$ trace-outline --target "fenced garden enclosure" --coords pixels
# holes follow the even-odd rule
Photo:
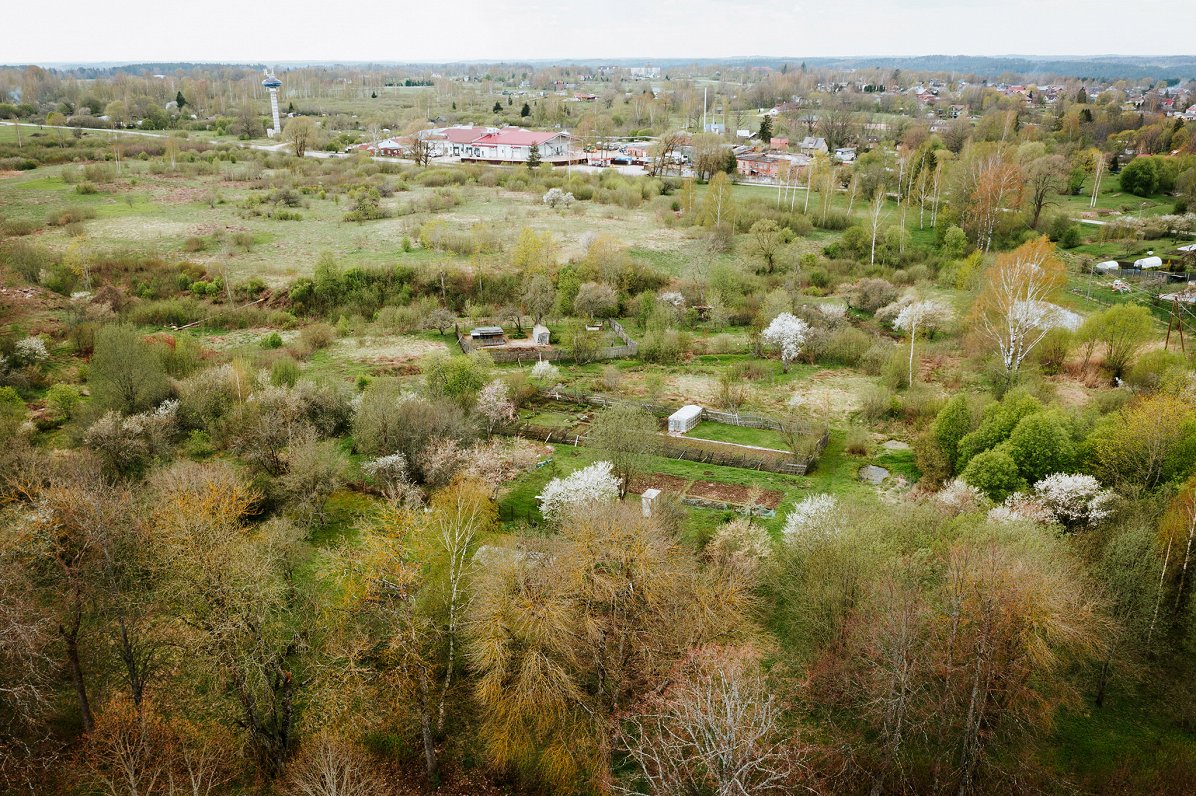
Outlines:
[[[622,345],[610,346],[601,346],[582,351],[576,347],[542,346],[475,346],[467,335],[463,335],[459,327],[454,327],[458,346],[464,354],[480,348],[488,353],[495,363],[525,365],[539,361],[562,362],[586,362],[635,357],[638,352],[638,344],[617,320],[609,318],[606,322],[613,333],[622,341]]]
[[[805,435],[800,455],[794,451],[691,436],[660,434],[658,451],[661,456],[707,464],[794,475],[805,475],[812,469],[829,441],[829,429],[820,429]],[[526,419],[507,426],[507,433],[547,443],[585,445],[588,425],[583,419],[565,425],[549,425]],[[557,403],[569,403],[579,407],[596,409],[627,402],[601,394],[555,388],[541,393],[542,406],[549,407]],[[703,409],[703,420],[718,424],[776,431],[782,431],[784,423],[776,419],[749,413],[728,413]],[[637,406],[659,418],[665,418],[679,407],[660,404],[635,402]]]

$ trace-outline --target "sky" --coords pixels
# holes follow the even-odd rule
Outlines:
[[[7,2],[0,42],[0,63],[159,62],[198,61],[268,63],[284,61],[372,61],[425,62],[628,58],[702,58],[756,55],[793,57],[944,54],[989,55],[1193,54],[1191,33],[1196,25],[1196,0],[944,0],[624,0],[403,0],[246,2],[242,0],[57,0],[37,2]]]

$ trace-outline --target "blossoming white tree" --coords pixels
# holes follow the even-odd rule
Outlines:
[[[776,316],[762,334],[764,340],[768,343],[779,347],[783,369],[786,373],[790,363],[796,359],[810,331],[809,325],[803,320],[796,317],[788,312],[782,312]]]
[[[1025,243],[1010,253],[1001,255],[986,273],[984,287],[974,306],[973,315],[978,330],[996,345],[1007,374],[1011,377],[1017,372],[1025,359],[1051,329],[1073,324],[1078,318],[1049,301],[1066,283],[1066,268],[1055,255],[1055,248],[1045,237]]]
[[[421,496],[419,490],[411,480],[407,459],[401,452],[379,457],[362,464],[362,471],[377,483],[387,500],[394,504],[418,504]]]
[[[893,323],[894,328],[907,333],[910,339],[909,362],[909,385],[914,384],[914,358],[916,338],[919,328],[924,328],[946,321],[950,315],[949,309],[941,303],[931,300],[915,301],[907,305],[899,312]]]
[[[1015,492],[1007,497],[1002,504],[991,509],[987,515],[989,520],[1004,523],[1023,521],[1043,525],[1048,525],[1055,522],[1054,516],[1046,506],[1033,495],[1022,492]]]
[[[547,360],[540,360],[532,367],[530,377],[534,380],[543,384],[555,384],[560,378],[560,370],[551,362]]]
[[[512,421],[515,417],[515,407],[510,395],[509,386],[502,379],[494,379],[480,391],[476,404],[477,412],[487,421],[487,436],[492,435],[496,427],[503,423]]]
[[[1055,473],[1038,481],[1029,493],[1018,492],[1009,496],[1002,505],[991,510],[988,515],[990,519],[1004,522],[1022,520],[1043,524],[1057,523],[1071,529],[1087,526],[1106,518],[1110,514],[1114,493],[1110,490],[1104,489],[1094,477],[1082,474]]]
[[[974,512],[991,505],[989,499],[977,488],[959,478],[955,478],[931,497],[932,502],[944,511],[952,516]]]
[[[674,291],[662,291],[658,297],[660,301],[668,304],[677,309],[684,309],[685,303],[684,297],[680,292]]]
[[[1073,527],[1089,525],[1104,519],[1110,514],[1114,493],[1110,490],[1102,488],[1099,482],[1091,475],[1056,473],[1039,480],[1034,486],[1034,494],[1052,514],[1058,522],[1068,527]]]
[[[538,498],[542,514],[549,523],[556,524],[571,511],[591,503],[613,501],[619,497],[619,483],[613,472],[611,462],[600,461],[580,470],[576,471],[565,477],[552,479],[544,488]]]
[[[819,494],[809,496],[798,503],[788,515],[782,532],[787,538],[800,535],[825,534],[835,531],[839,507],[839,500],[831,494]]]
[[[27,337],[15,343],[11,359],[14,364],[36,366],[42,364],[50,356],[44,340],[38,337]]]

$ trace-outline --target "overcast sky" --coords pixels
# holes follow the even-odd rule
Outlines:
[[[1193,54],[1196,0],[859,0],[839,3],[832,0],[655,0],[395,0],[246,2],[242,0],[14,0],[6,3],[0,40],[0,63],[124,61],[195,61],[262,62],[310,60],[437,62],[468,60],[713,57],[750,55],[791,56],[960,54],[973,55]]]

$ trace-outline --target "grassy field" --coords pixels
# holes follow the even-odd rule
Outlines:
[[[782,435],[775,431],[744,426],[738,426],[707,421],[702,421],[693,429],[687,432],[687,436],[710,440],[782,450],[787,449]]]

